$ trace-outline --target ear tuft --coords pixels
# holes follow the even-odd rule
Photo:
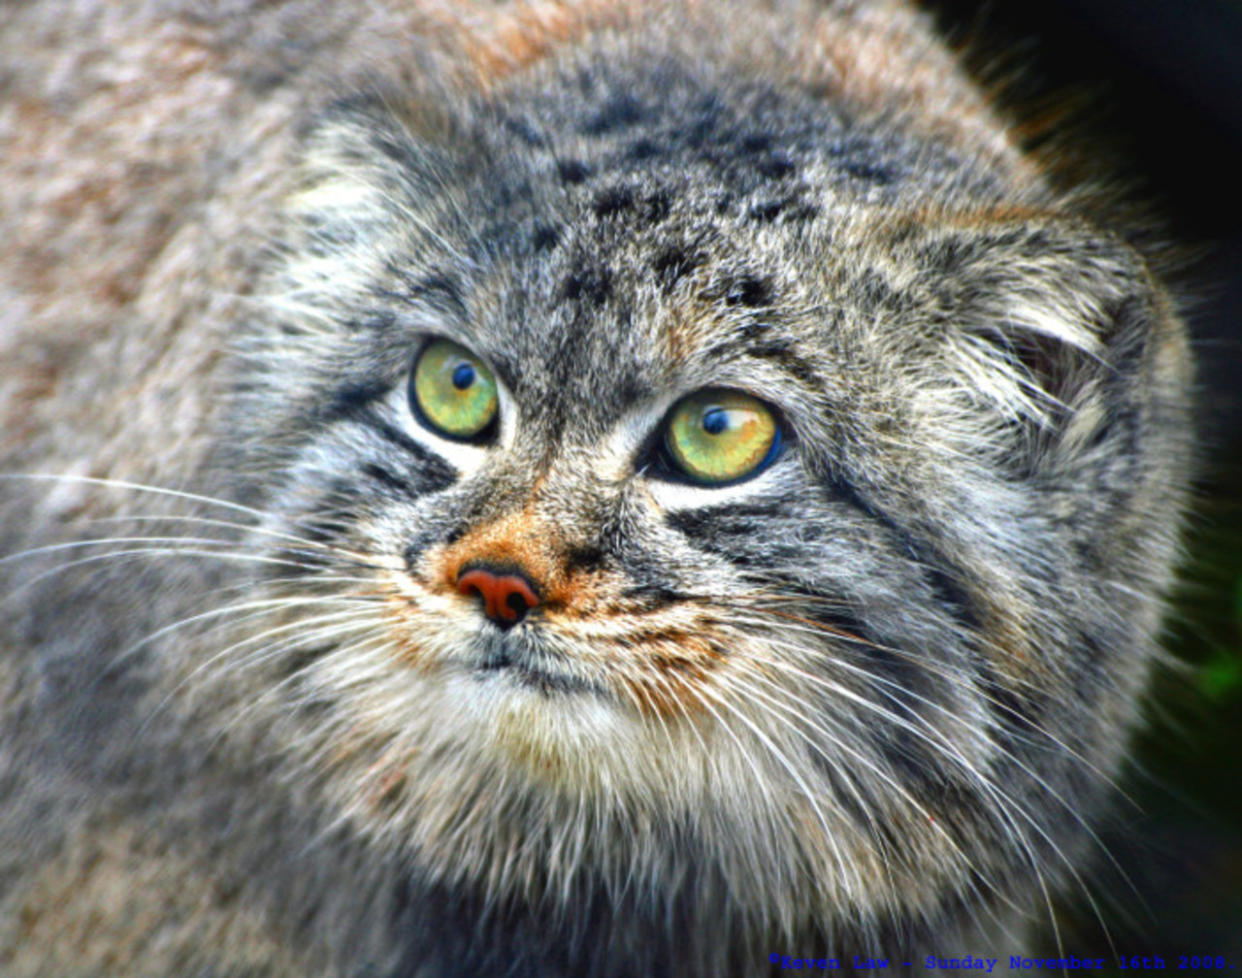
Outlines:
[[[1161,398],[1179,401],[1189,361],[1181,331],[1167,297],[1156,287],[1141,257],[1117,238],[1081,227],[1036,226],[976,233],[953,247],[956,267],[947,272],[952,298],[942,347],[950,370],[976,407],[975,421],[992,417],[986,443],[1006,469],[1018,476],[1072,472],[1089,455],[1133,452],[1138,428],[1162,409]]]

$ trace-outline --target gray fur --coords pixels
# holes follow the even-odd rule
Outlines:
[[[77,479],[5,478],[5,658],[1,663],[0,963],[8,974],[639,975],[761,974],[772,951],[814,956],[956,948],[1016,952],[1060,888],[1077,888],[1154,656],[1187,482],[1189,364],[1183,327],[1128,227],[1093,219],[1031,161],[903,6],[785,4],[769,9],[619,11],[542,55],[471,83],[455,41],[401,41],[373,66],[349,62],[277,127],[298,144],[253,195],[264,240],[202,245],[201,269],[233,268],[240,297],[223,317],[198,300],[159,300],[207,370],[195,395],[170,395],[189,432],[160,463],[164,489],[125,487],[150,468],[86,448]],[[781,456],[757,478],[720,489],[686,486],[659,461],[660,421],[677,398],[704,387],[741,388],[775,406],[788,437]],[[505,389],[495,442],[463,448],[437,442],[407,407],[408,371],[427,337],[450,337],[488,362]],[[516,556],[551,596],[524,624],[502,634],[436,574],[474,552]],[[814,79],[800,40],[808,26],[883,48],[886,22],[910,68]],[[241,74],[258,106],[290,101],[295,82]],[[71,426],[43,425],[30,439],[73,459]],[[148,328],[138,300],[107,328],[117,343]],[[906,83],[939,66],[937,100],[916,101]],[[135,416],[137,446],[159,441],[155,409]],[[419,80],[386,72],[407,43]],[[5,471],[36,467],[18,446]]]

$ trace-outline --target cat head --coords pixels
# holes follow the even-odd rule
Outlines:
[[[338,105],[311,129],[233,394],[234,478],[270,515],[253,539],[273,561],[261,582],[272,620],[233,655],[265,690],[250,709],[290,765],[361,831],[436,876],[491,893],[568,899],[579,885],[670,892],[711,880],[765,922],[932,919],[972,893],[991,901],[1073,873],[1088,813],[1105,791],[1143,682],[1171,557],[1185,469],[1185,343],[1171,306],[1125,239],[1075,219],[1025,167],[936,143],[797,92],[710,89],[684,77],[647,82],[621,74],[581,86],[572,75],[445,111],[433,122],[366,99]]]

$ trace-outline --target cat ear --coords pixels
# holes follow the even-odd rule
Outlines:
[[[270,267],[271,283],[265,291],[269,306],[281,315],[280,333],[287,336],[331,334],[349,329],[374,311],[370,297],[381,283],[394,290],[393,278],[418,277],[420,260],[430,263],[449,250],[443,237],[441,212],[454,206],[448,186],[454,165],[441,132],[432,121],[402,117],[382,99],[358,97],[338,103],[319,115],[299,133],[297,154],[281,213],[282,220]]]
[[[448,164],[423,131],[378,98],[360,97],[336,103],[302,130],[299,141],[300,151],[293,192],[288,201],[290,211],[315,225],[345,230],[356,222],[381,221],[400,206],[417,210]]]
[[[940,298],[936,303],[946,314],[940,352],[980,430],[981,442],[1015,476],[1094,478],[1141,461],[1149,452],[1174,450],[1167,442],[1186,430],[1188,407],[1183,401],[1191,363],[1184,332],[1169,296],[1156,284],[1142,257],[1117,237],[1082,227],[1024,224],[945,238],[923,254],[937,257]]]

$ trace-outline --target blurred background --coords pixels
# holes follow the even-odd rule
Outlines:
[[[1180,284],[1193,300],[1188,315],[1198,355],[1202,462],[1184,577],[1166,644],[1184,666],[1164,670],[1158,679],[1133,764],[1123,783],[1127,793],[1101,837],[1124,876],[1102,856],[1093,870],[1092,898],[1068,898],[1059,909],[1060,941],[1068,954],[1162,955],[1166,969],[1177,970],[1179,955],[1224,956],[1232,970],[1242,971],[1242,0],[923,0],[949,38],[962,48],[984,83],[1003,82],[1003,101],[1025,120],[1067,110],[1082,135],[1100,147],[1112,170],[1148,202],[1172,239],[1188,247],[1191,260]],[[1055,955],[1058,943],[1050,928],[1042,950]]]

